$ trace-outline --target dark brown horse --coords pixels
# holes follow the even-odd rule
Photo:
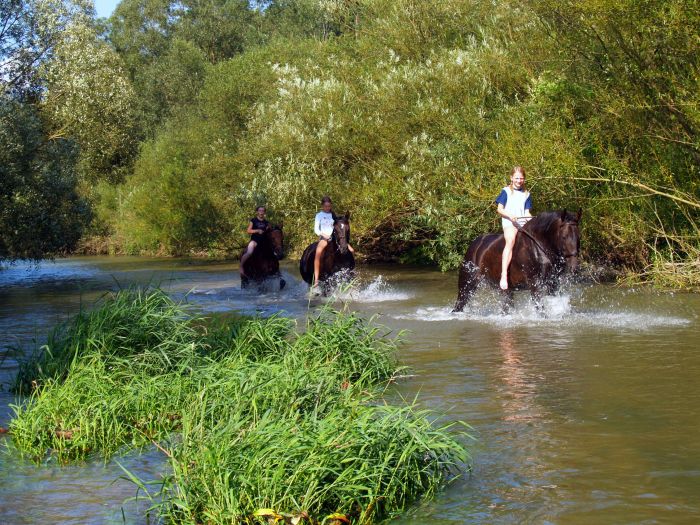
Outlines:
[[[273,277],[279,277],[280,291],[286,285],[286,281],[281,278],[279,267],[279,260],[284,257],[283,246],[283,235],[282,228],[278,226],[274,226],[266,229],[263,235],[263,239],[259,242],[253,253],[247,260],[243,269],[246,275],[241,277],[241,288],[247,288],[252,282],[260,286],[264,281]]]
[[[529,289],[536,305],[540,308],[543,291],[549,294],[554,293],[558,287],[560,278],[565,271],[574,272],[578,265],[578,256],[580,244],[579,223],[581,216],[581,209],[575,215],[563,210],[559,212],[545,212],[538,215],[523,226],[518,233],[515,242],[512,259],[508,271],[508,289],[504,293],[507,299],[506,306],[511,307],[513,298],[512,293],[514,289]],[[462,311],[474,292],[480,281],[484,279],[496,287],[500,281],[502,254],[505,240],[503,234],[487,234],[474,240],[468,249],[460,269],[457,300],[453,311]]]
[[[335,274],[344,270],[351,272],[355,266],[354,255],[349,251],[348,247],[350,236],[349,211],[343,216],[335,217],[332,236],[322,254],[320,264],[319,283],[322,287],[322,291],[325,296],[330,291],[332,284],[328,281]],[[305,249],[300,261],[300,272],[304,281],[311,285],[313,281],[314,269],[314,259],[318,242],[314,242]]]

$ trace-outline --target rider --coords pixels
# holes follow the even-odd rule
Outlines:
[[[256,216],[250,219],[246,232],[251,235],[251,239],[248,245],[247,250],[243,255],[240,261],[240,266],[239,271],[241,276],[247,277],[244,272],[244,265],[247,260],[253,253],[259,242],[263,240],[263,235],[269,227],[269,222],[265,219],[266,213],[266,206],[258,206],[256,209]]]
[[[321,256],[333,234],[334,224],[336,217],[332,210],[332,202],[330,197],[326,195],[321,200],[322,211],[318,212],[315,217],[314,232],[319,238],[315,253],[314,264],[314,274],[312,287],[317,286],[320,273],[320,266]],[[355,253],[353,248],[348,242],[348,249],[351,253]]]
[[[502,266],[500,282],[500,288],[504,290],[508,289],[508,268],[510,263],[518,229],[526,222],[528,217],[532,217],[530,212],[531,206],[530,193],[526,190],[525,181],[525,170],[520,166],[515,166],[511,173],[511,183],[502,189],[496,200],[498,213],[502,218],[502,224],[505,240],[505,244],[502,256]]]

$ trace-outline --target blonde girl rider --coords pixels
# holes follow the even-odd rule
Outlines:
[[[269,228],[269,224],[265,217],[266,217],[266,210],[265,206],[258,206],[256,209],[256,216],[250,219],[246,232],[251,235],[251,239],[248,245],[247,250],[242,257],[240,261],[239,274],[244,277],[247,277],[244,272],[244,264],[253,253],[258,244],[262,239],[266,229]]]
[[[312,288],[317,287],[320,271],[320,263],[322,254],[326,247],[333,233],[335,219],[335,215],[332,210],[332,202],[330,197],[326,195],[321,200],[322,210],[317,213],[315,217],[314,230],[315,234],[319,236],[319,240],[316,248],[314,260],[314,275]],[[354,250],[348,242],[348,250],[354,254]]]
[[[508,268],[510,263],[518,229],[532,216],[530,212],[531,206],[530,194],[525,188],[525,170],[520,166],[515,166],[512,170],[510,184],[502,189],[496,200],[498,213],[502,218],[502,224],[505,240],[505,244],[502,256],[502,266],[500,282],[500,287],[503,291],[508,289]]]

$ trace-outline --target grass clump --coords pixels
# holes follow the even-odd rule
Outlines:
[[[280,317],[212,323],[157,290],[131,291],[111,295],[90,313],[82,313],[55,330],[45,351],[22,367],[17,385],[34,385],[29,398],[16,408],[11,430],[17,448],[39,461],[51,456],[62,462],[109,456],[155,443],[170,459],[173,474],[165,480],[157,507],[165,520],[180,523],[260,523],[269,518],[318,523],[335,514],[366,524],[397,514],[418,497],[432,496],[440,486],[463,470],[469,457],[456,429],[431,423],[436,416],[413,405],[391,406],[381,396],[397,371],[395,354],[398,341],[383,334],[379,328],[353,314],[323,310],[300,332],[294,329],[294,321]]]
[[[205,342],[198,331],[186,305],[176,302],[161,290],[132,289],[116,293],[106,294],[92,311],[84,311],[51,331],[46,345],[28,360],[22,363],[13,388],[20,393],[27,393],[43,382],[50,380],[60,381],[65,378],[71,366],[75,362],[97,357],[109,362],[124,358],[141,367],[149,368],[156,373],[161,373],[174,367],[180,362],[188,359],[193,351],[201,350],[195,347]]]

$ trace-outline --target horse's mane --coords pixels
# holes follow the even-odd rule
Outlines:
[[[530,231],[548,231],[557,220],[561,219],[562,215],[562,211],[550,211],[546,212],[542,212],[525,224],[524,228]],[[567,222],[576,222],[577,218],[575,214],[566,211],[565,220]]]

